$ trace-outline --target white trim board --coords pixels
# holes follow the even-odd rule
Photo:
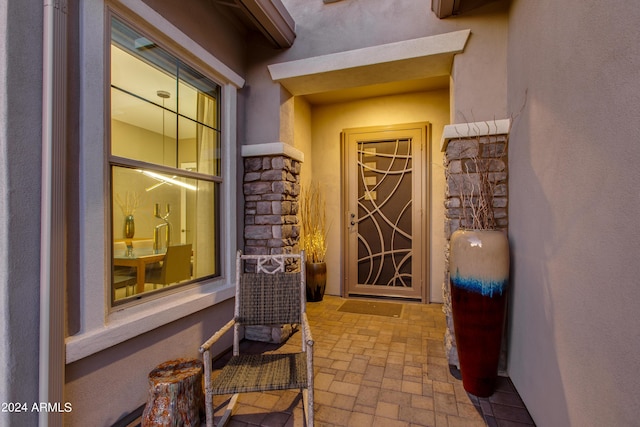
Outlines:
[[[464,138],[471,138],[483,136],[498,135],[509,134],[511,123],[511,119],[500,119],[498,120],[484,121],[446,125],[443,131],[440,147],[442,152],[445,151],[450,140]]]
[[[279,155],[283,155],[304,163],[304,154],[303,152],[288,144],[281,142],[273,142],[271,143],[266,143],[250,145],[243,145],[241,148],[241,153],[242,157],[272,156]]]

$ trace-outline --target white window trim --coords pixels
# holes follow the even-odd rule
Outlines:
[[[104,99],[108,82],[105,63],[110,37],[105,18],[107,12],[102,1],[83,0],[81,4],[80,89],[80,108],[82,120],[80,124],[80,199],[79,203],[80,239],[80,332],[66,338],[66,363],[71,363],[191,314],[233,297],[234,293],[234,256],[228,256],[236,251],[236,133],[237,89],[245,85],[242,78],[164,18],[140,0],[122,0],[110,2],[112,6],[129,18],[144,21],[156,31],[175,41],[176,45],[171,47],[185,54],[185,59],[198,58],[198,64],[206,66],[205,72],[222,87],[222,154],[223,182],[221,190],[221,244],[223,248],[221,262],[222,276],[181,291],[143,300],[139,304],[110,309],[110,291],[105,284],[109,279],[110,251],[106,203],[107,198],[106,147],[104,138],[108,116],[105,103],[95,101]]]

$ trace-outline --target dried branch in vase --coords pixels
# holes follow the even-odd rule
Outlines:
[[[327,234],[328,230],[326,221],[325,200],[318,183],[314,183],[307,187],[303,187],[301,192],[300,201],[301,233],[302,245],[306,253],[307,261],[315,263],[320,262],[324,262],[327,249]]]
[[[125,217],[134,214],[140,202],[140,198],[137,192],[133,191],[133,192],[126,191],[125,196],[125,200],[123,201],[119,194],[116,194],[116,200],[122,212]]]
[[[507,186],[506,182],[507,176],[508,133],[501,135],[495,135],[491,130],[492,122],[481,122],[487,126],[486,132],[480,128],[480,124],[474,122],[475,129],[468,129],[468,135],[489,135],[470,138],[461,135],[462,145],[456,161],[460,165],[452,171],[451,167],[447,169],[447,179],[454,189],[453,196],[457,196],[460,213],[459,222],[460,228],[471,229],[489,230],[499,228],[496,214],[497,210],[505,210],[501,202],[506,198]]]

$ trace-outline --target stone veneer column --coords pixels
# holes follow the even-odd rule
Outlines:
[[[300,193],[299,175],[301,162],[281,155],[277,156],[250,157],[244,158],[244,184],[245,208],[244,212],[245,226],[244,232],[245,246],[245,254],[273,254],[292,253],[298,251],[299,228],[297,215],[298,211],[298,197]]]
[[[299,252],[299,238],[300,232],[297,218],[300,190],[300,172],[303,154],[294,148],[283,143],[271,143],[257,145],[243,146],[244,168],[243,190],[244,196],[244,254],[269,255]],[[266,325],[246,328],[245,335],[248,339],[260,341],[281,343],[292,334],[291,325]]]
[[[443,286],[443,308],[446,318],[447,327],[444,339],[445,348],[449,364],[459,367],[451,307],[451,302],[449,272],[449,241],[453,232],[466,225],[465,220],[462,216],[462,208],[459,189],[464,181],[472,182],[478,179],[473,173],[463,172],[463,165],[472,157],[489,162],[492,179],[496,184],[494,190],[493,205],[497,227],[506,230],[508,225],[508,190],[507,143],[510,121],[507,119],[488,122],[469,123],[445,126],[442,139],[441,150],[445,153],[443,162],[447,179],[445,191],[445,235],[447,242],[445,250],[445,276]],[[506,340],[504,338],[499,370],[503,371],[506,367]]]

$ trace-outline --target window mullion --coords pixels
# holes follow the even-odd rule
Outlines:
[[[110,165],[130,168],[135,169],[148,170],[160,173],[178,175],[182,177],[195,179],[204,181],[220,183],[224,181],[222,177],[210,175],[184,169],[174,168],[167,166],[135,160],[111,155],[109,158]]]

